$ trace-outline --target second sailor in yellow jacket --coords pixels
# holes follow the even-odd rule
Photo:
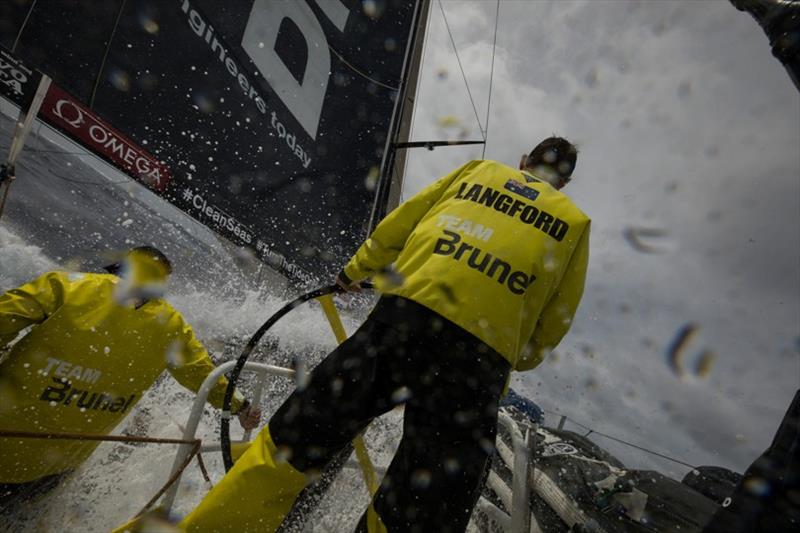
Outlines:
[[[171,270],[169,262],[162,253],[150,246],[131,250],[122,262],[111,267],[115,274],[49,272],[29,283],[0,295],[0,350],[27,328],[29,332],[4,353],[0,351],[0,430],[45,433],[82,433],[103,435],[110,433],[131,410],[166,368],[186,388],[196,391],[215,365],[180,313],[163,300],[156,290],[164,284]],[[98,445],[96,441],[42,440],[0,437],[0,510],[54,484],[61,475],[78,467]],[[240,414],[240,422],[249,427],[256,427],[258,410],[245,405],[245,399],[237,392],[232,409]],[[209,402],[220,408],[227,381],[221,378],[209,397]]]
[[[315,368],[307,385],[287,399],[243,456],[181,525],[190,533],[276,531],[311,475],[326,466],[370,421],[398,405],[405,405],[403,438],[369,510],[363,516],[358,531],[414,532],[418,531],[463,532],[480,492],[480,484],[495,441],[498,403],[511,370],[533,369],[567,332],[582,294],[588,259],[590,220],[560,189],[569,181],[578,156],[574,146],[562,138],[549,138],[523,157],[519,170],[493,161],[472,161],[427,187],[387,216],[345,266],[337,281],[345,288],[356,290],[358,281],[372,277],[383,295],[364,325]]]

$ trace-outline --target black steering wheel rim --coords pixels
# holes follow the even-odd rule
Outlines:
[[[231,405],[236,385],[247,360],[264,335],[284,316],[304,303],[322,296],[344,292],[343,288],[338,285],[334,284],[313,290],[299,296],[282,307],[267,319],[251,337],[238,357],[235,365],[228,378],[228,383],[223,401],[220,429],[220,439],[223,461],[226,472],[230,470],[234,463],[232,456],[230,433]],[[362,288],[369,289],[373,288],[371,284],[361,283]]]

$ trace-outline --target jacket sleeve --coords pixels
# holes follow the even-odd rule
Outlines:
[[[174,311],[174,318],[177,338],[174,347],[175,353],[168,356],[168,370],[179,383],[188,389],[197,392],[208,375],[214,370],[215,366],[203,345],[196,337],[191,327],[178,312]],[[208,395],[208,402],[218,408],[222,408],[224,396],[228,383],[225,377],[221,376]],[[244,398],[238,390],[234,394],[231,405],[231,412],[235,413],[240,410],[244,402]]]
[[[524,349],[516,366],[516,370],[521,371],[533,369],[543,361],[548,352],[557,346],[569,329],[583,293],[589,257],[589,246],[590,224],[587,224],[570,258],[569,262],[560,282],[550,299],[543,309],[528,345]]]
[[[49,272],[36,279],[15,289],[10,290],[0,295],[0,348],[4,347],[14,340],[21,331],[31,325],[42,323],[63,304],[68,279],[66,274],[58,272]]]
[[[448,188],[461,176],[464,171],[481,163],[483,161],[471,161],[433,183],[400,205],[382,220],[374,231],[345,266],[343,272],[346,281],[360,281],[379,273],[395,261],[415,227],[424,216],[437,202]]]

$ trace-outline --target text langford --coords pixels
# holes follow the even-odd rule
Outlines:
[[[545,233],[557,241],[562,241],[569,229],[568,223],[528,203],[489,187],[485,187],[480,184],[471,184],[464,181],[460,186],[455,198],[471,201],[494,209],[510,217],[518,219]]]

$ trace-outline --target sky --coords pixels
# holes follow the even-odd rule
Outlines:
[[[555,133],[573,140],[581,149],[573,181],[565,190],[592,219],[591,259],[584,298],[571,332],[550,358],[535,371],[515,376],[513,384],[545,406],[591,427],[698,465],[715,464],[742,471],[769,444],[800,380],[800,97],[780,63],[771,56],[767,38],[755,22],[725,1],[501,1],[486,157],[513,165],[540,140]],[[433,2],[411,140],[480,139],[486,120],[496,2],[446,0],[442,3],[478,113],[476,119],[438,3]],[[403,194],[405,199],[466,160],[482,158],[481,146],[417,151],[410,154]],[[633,466],[656,467],[680,477],[686,470],[598,438],[599,442]],[[680,375],[668,366],[665,354],[678,329],[689,322],[697,327],[682,353],[686,371]],[[625,234],[643,227],[660,235],[639,239],[651,252],[637,251]],[[707,372],[695,371],[706,352]]]
[[[585,294],[570,333],[547,361],[534,371],[514,376],[513,386],[547,408],[595,429],[697,465],[721,465],[741,471],[768,445],[800,381],[800,96],[781,65],[771,56],[767,38],[753,20],[726,1],[501,0],[486,157],[513,165],[540,140],[555,133],[575,141],[581,150],[573,180],[565,190],[592,219],[591,257]],[[442,1],[478,113],[476,118],[437,2],[433,1],[411,140],[480,139],[486,120],[496,3],[489,0]],[[265,312],[263,301],[251,295],[244,302],[200,290],[174,299],[205,340],[231,332],[252,332]],[[22,237],[0,228],[0,286],[8,286],[52,265],[35,245],[41,228],[33,223],[33,234]],[[412,151],[406,173],[404,198],[468,160],[482,158],[481,146]],[[597,442],[633,467],[652,467],[680,478],[686,470],[595,436]],[[689,322],[697,327],[683,352],[685,371],[678,376],[664,356],[677,331]],[[654,254],[637,250],[625,235],[642,227],[661,236],[641,238]],[[102,222],[121,240],[127,238],[126,213]],[[292,324],[302,342],[320,336],[303,321]],[[22,164],[54,166],[44,158],[23,153]],[[67,184],[45,180],[37,185],[62,193]],[[113,179],[82,167],[83,179]],[[695,372],[704,352],[709,371]],[[81,185],[69,184],[71,195],[83,197]],[[132,218],[148,217],[130,208]],[[168,210],[149,206],[164,217]]]

